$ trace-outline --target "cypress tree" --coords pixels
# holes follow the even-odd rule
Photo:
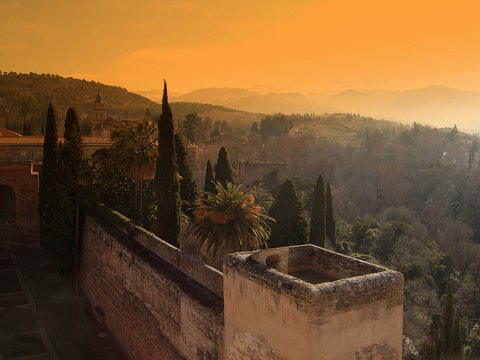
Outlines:
[[[336,247],[335,220],[334,221],[333,209],[333,203],[332,198],[331,187],[329,182],[327,182],[326,193],[326,236],[329,240],[334,250]]]
[[[219,182],[226,188],[228,182],[232,183],[234,182],[233,175],[233,171],[229,162],[227,152],[224,146],[219,150],[217,161],[215,165],[215,180]]]
[[[275,221],[271,227],[271,236],[269,240],[269,247],[277,247],[302,244],[306,243],[308,239],[308,225],[302,213],[302,208],[301,203],[298,197],[293,183],[290,179],[286,179],[280,189],[270,210],[269,214]]]
[[[455,358],[461,359],[462,357],[461,356],[463,352],[461,334],[461,328],[459,318],[455,317],[454,327],[453,331],[452,352]]]
[[[326,213],[325,194],[325,190],[323,178],[321,174],[320,174],[317,180],[316,185],[314,192],[312,208],[310,227],[310,242],[316,245],[324,247],[325,246],[326,226]]]
[[[83,146],[79,121],[76,111],[70,107],[67,112],[64,128],[64,142],[62,147],[61,156],[63,182],[67,189],[69,196],[75,195],[78,190],[80,173],[83,160]]]
[[[191,170],[188,165],[187,160],[187,152],[182,138],[179,134],[175,134],[175,148],[178,168],[178,172],[181,178],[180,183],[180,195],[182,202],[181,208],[183,213],[187,215],[193,221],[193,216],[192,207],[194,206],[197,196],[197,185],[195,181]]]
[[[213,171],[212,166],[210,160],[208,160],[206,168],[205,178],[204,185],[204,191],[207,192],[214,194],[216,193],[216,188],[215,188]]]
[[[155,182],[157,194],[157,232],[159,237],[173,245],[178,247],[178,237],[180,230],[180,203],[178,175],[175,150],[173,115],[168,102],[167,85],[164,80],[164,90],[162,104],[162,112],[158,122],[158,151],[159,155],[157,161]]]
[[[56,185],[58,170],[58,140],[56,120],[56,114],[52,104],[50,103],[48,108],[44,141],[43,148],[43,155],[42,166],[40,174],[39,205],[40,231],[42,245],[48,248],[51,246],[49,239],[49,231],[53,218],[53,210],[55,205]]]
[[[443,319],[443,330],[444,348],[444,352],[448,354],[452,352],[453,346],[453,337],[454,323],[455,321],[454,316],[455,308],[454,310],[453,292],[450,284],[447,284],[447,290],[445,300],[443,316],[442,321]]]

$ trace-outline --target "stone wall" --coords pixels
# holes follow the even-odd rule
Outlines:
[[[311,245],[262,250],[256,253],[241,253],[229,255],[224,263],[225,345],[227,360],[262,359],[280,360],[289,359],[356,360],[367,359],[398,360],[402,358],[403,304],[403,277],[400,273]],[[325,279],[318,282],[310,282],[294,276],[291,272],[304,275],[308,273],[311,280]]]
[[[14,242],[24,244],[39,244],[39,216],[38,209],[39,187],[39,176],[38,172],[34,171],[33,166],[31,162],[0,162],[0,186],[5,185],[12,189],[15,194],[15,202],[16,214],[15,223],[8,225],[14,228],[8,231],[15,234]]]
[[[134,359],[223,359],[223,300],[221,296],[223,292],[222,274],[214,269],[203,264],[144,230],[134,226],[126,218],[106,208],[84,209],[84,215],[80,247],[80,284],[100,322],[104,323],[127,353]]]

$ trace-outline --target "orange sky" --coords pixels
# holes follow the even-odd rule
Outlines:
[[[96,80],[137,90],[159,89],[163,78],[168,79],[172,91],[183,92],[196,88],[224,86],[279,91],[328,92],[351,88],[378,88],[403,89],[433,85],[444,85],[480,91],[480,6],[478,1],[456,0],[318,0],[197,0],[81,0],[0,0],[0,71],[52,73]]]

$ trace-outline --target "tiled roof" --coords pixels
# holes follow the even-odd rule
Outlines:
[[[15,145],[42,145],[44,140],[43,136],[31,136],[9,137],[0,137],[0,145],[8,144]],[[108,137],[82,136],[82,140],[85,145],[90,144],[88,145],[103,144],[110,144],[112,140]],[[59,142],[63,142],[64,138],[59,138]]]
[[[11,138],[17,138],[22,137],[22,135],[8,129],[0,127],[0,138],[6,137]]]
[[[104,103],[104,101],[103,97],[99,91],[94,102],[95,103]]]

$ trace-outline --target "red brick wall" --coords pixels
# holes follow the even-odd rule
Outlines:
[[[218,296],[164,260],[112,225],[91,215],[86,215],[82,231],[80,275],[81,286],[100,321],[104,323],[116,339],[133,359],[223,359],[223,299]]]
[[[15,192],[16,208],[16,218],[15,241],[19,243],[39,244],[39,218],[38,207],[39,185],[39,177],[38,173],[34,171],[30,162],[18,163],[7,163],[0,163],[0,185],[6,185],[12,188]]]

